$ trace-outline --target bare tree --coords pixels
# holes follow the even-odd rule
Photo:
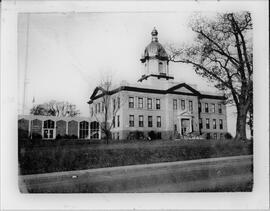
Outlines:
[[[52,116],[65,117],[72,117],[76,116],[80,114],[79,110],[76,109],[76,105],[72,104],[68,102],[61,102],[53,100],[50,101],[42,104],[39,104],[33,107],[30,111],[31,114],[36,115]]]
[[[227,96],[229,103],[234,103],[237,111],[236,134],[235,140],[246,140],[246,133],[247,113],[251,111],[253,116],[252,102],[253,84],[253,64],[252,41],[252,23],[251,14],[248,12],[242,12],[240,13],[234,13],[218,14],[215,19],[208,19],[205,17],[196,17],[192,19],[190,25],[193,32],[195,32],[196,37],[193,45],[184,46],[180,48],[170,47],[171,53],[171,61],[191,64],[194,68],[196,73],[206,78],[215,85],[216,88],[224,91]]]
[[[105,136],[106,142],[108,144],[111,137],[111,130],[112,128],[115,124],[115,118],[118,112],[124,103],[126,101],[122,98],[121,100],[120,96],[118,96],[116,98],[112,96],[113,92],[113,86],[112,77],[108,76],[106,76],[101,80],[100,84],[97,88],[102,92],[101,97],[101,113],[96,114],[98,113],[93,112],[93,114],[97,122],[99,122],[100,127],[101,131]]]

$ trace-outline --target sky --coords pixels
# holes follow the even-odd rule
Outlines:
[[[123,80],[133,84],[140,78],[143,68],[140,59],[145,47],[151,42],[151,31],[155,26],[158,31],[158,38],[160,43],[164,46],[172,44],[176,46],[193,41],[194,35],[188,25],[192,13],[163,13],[158,12],[148,13],[140,12],[138,13],[66,13],[20,14],[18,20],[18,90],[20,98],[18,107],[21,114],[24,92],[24,81],[27,85],[25,90],[26,96],[26,107],[28,111],[33,105],[33,98],[35,104],[40,104],[52,100],[67,101],[76,105],[81,112],[81,116],[89,116],[89,110],[87,102],[94,89],[104,75],[112,75],[115,83],[118,83]],[[190,65],[175,63],[169,63],[170,73],[175,77],[175,81],[184,81],[190,84],[196,84],[199,90],[206,91],[215,92],[214,88],[204,79],[197,75]],[[235,134],[235,113],[234,108],[228,106],[228,131]]]

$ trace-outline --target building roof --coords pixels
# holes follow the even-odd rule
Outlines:
[[[181,83],[179,84],[171,87],[167,89],[162,89],[148,88],[132,86],[121,86],[117,88],[107,92],[108,95],[112,95],[121,91],[129,91],[145,93],[164,94],[171,94],[186,95],[197,96],[200,98],[215,99],[224,100],[227,98],[223,95],[204,94],[185,83]],[[96,88],[91,96],[89,101],[86,103],[91,104],[92,104],[94,100],[95,100],[105,95],[107,93],[100,87],[96,87]],[[179,90],[181,88],[185,88],[188,92]]]

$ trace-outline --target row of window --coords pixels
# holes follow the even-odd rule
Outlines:
[[[105,110],[105,106],[104,102],[100,102],[95,104],[94,104],[92,108],[91,106],[91,117],[95,114],[99,113],[103,113]],[[113,98],[112,101],[112,107],[113,111],[116,111],[116,108],[117,110],[120,109],[120,105],[121,101],[120,102],[120,97],[116,97],[118,98]]]
[[[153,116],[147,116],[147,126],[149,127],[153,127]],[[133,123],[135,122],[134,119],[134,115],[129,115],[129,127],[134,127],[135,124]],[[139,119],[138,124],[139,127],[144,127],[144,117],[143,115],[139,115]],[[161,126],[161,116],[157,116],[156,119],[156,127],[160,128]]]
[[[199,120],[199,125],[200,129],[206,128],[204,129],[210,129],[210,119],[208,118],[206,118],[205,127],[203,127],[203,123],[201,117]],[[212,129],[217,129],[217,121],[216,119],[212,119]],[[223,120],[221,119],[219,119],[219,129],[222,130],[223,128]]]
[[[178,107],[177,99],[173,99],[173,110],[177,110],[180,105],[181,110],[185,110],[186,108],[186,101],[183,99],[180,100],[180,104]],[[189,100],[188,103],[188,110],[191,112],[193,112],[193,101]]]
[[[144,101],[143,102],[143,97],[138,97],[138,103],[137,107],[140,109],[141,109],[145,108]],[[147,103],[146,108],[149,109],[153,109],[153,99],[151,98],[147,98],[146,105]],[[133,108],[135,107],[134,98],[135,97],[129,97],[129,108]],[[159,110],[161,106],[160,105],[160,99],[156,99],[155,102],[155,109]]]
[[[204,112],[206,113],[210,113],[209,111],[209,107],[208,103],[204,103]],[[211,113],[216,113],[216,104],[212,103],[211,104]],[[222,105],[220,104],[218,104],[218,113],[221,114],[222,114]],[[203,104],[199,103],[199,112],[202,112],[202,105]]]

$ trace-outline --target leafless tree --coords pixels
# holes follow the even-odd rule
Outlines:
[[[54,116],[63,117],[72,117],[76,116],[80,114],[79,110],[76,109],[76,105],[72,104],[68,102],[61,102],[53,100],[50,101],[42,104],[35,105],[30,111],[31,114],[36,115]]]
[[[195,32],[195,39],[193,44],[183,46],[179,48],[170,45],[171,56],[170,61],[191,64],[194,68],[196,73],[214,83],[216,88],[224,91],[227,96],[229,103],[234,103],[237,111],[236,132],[235,140],[246,140],[246,126],[248,113],[253,117],[253,63],[252,38],[252,20],[250,12],[242,12],[240,13],[233,13],[219,14],[214,18],[199,17],[198,13],[191,20],[190,25],[193,32]],[[254,124],[250,122],[250,127]],[[249,120],[253,122],[252,118]]]
[[[112,128],[115,124],[115,118],[118,112],[122,106],[125,102],[126,101],[122,98],[121,100],[120,96],[118,96],[116,98],[112,96],[113,92],[113,86],[112,77],[110,76],[107,76],[103,77],[98,87],[97,88],[102,92],[101,97],[101,104],[102,106],[101,113],[96,114],[98,113],[93,112],[93,114],[97,122],[99,122],[100,127],[101,131],[105,136],[106,142],[108,144],[111,137],[111,130]]]

